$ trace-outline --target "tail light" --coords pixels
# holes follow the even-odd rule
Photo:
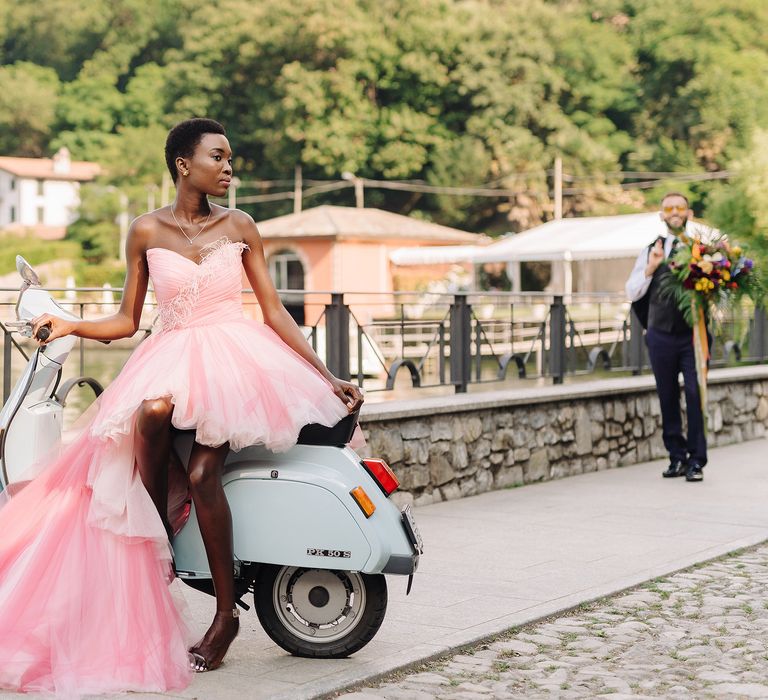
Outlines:
[[[389,466],[382,459],[365,459],[361,461],[368,472],[376,482],[386,496],[388,496],[396,490],[399,486],[399,481]]]

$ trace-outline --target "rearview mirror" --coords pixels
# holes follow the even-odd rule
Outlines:
[[[40,286],[40,281],[38,276],[29,263],[21,256],[17,254],[16,259],[16,269],[24,281],[33,286]]]

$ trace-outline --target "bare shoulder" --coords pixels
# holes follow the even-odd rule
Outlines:
[[[240,210],[230,210],[228,222],[240,240],[250,246],[261,245],[261,239],[255,222],[251,216],[245,212]]]
[[[150,242],[160,226],[159,218],[156,212],[150,212],[139,216],[130,224],[127,243],[129,248],[144,252],[149,246]]]

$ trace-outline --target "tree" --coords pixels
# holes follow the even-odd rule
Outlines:
[[[52,69],[25,62],[20,62],[0,67],[0,154],[33,157],[43,156],[50,138],[60,87],[58,77]]]
[[[727,233],[738,239],[748,241],[756,251],[768,259],[768,130],[760,129],[754,132],[746,153],[730,166],[739,174],[727,187],[720,187],[712,193],[707,210],[707,218]]]

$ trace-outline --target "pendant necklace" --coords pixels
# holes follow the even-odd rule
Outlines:
[[[197,234],[196,234],[190,238],[187,234],[184,229],[179,222],[175,215],[173,205],[171,211],[172,216],[179,229],[191,245],[196,238],[203,232],[207,225],[210,219],[212,213],[212,209],[210,210],[208,215]]]

